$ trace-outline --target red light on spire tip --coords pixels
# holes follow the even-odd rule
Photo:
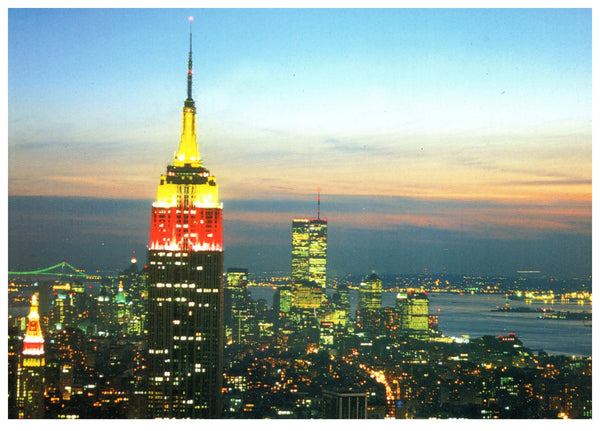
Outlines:
[[[194,19],[194,17],[193,16],[189,16],[188,19],[191,23]]]

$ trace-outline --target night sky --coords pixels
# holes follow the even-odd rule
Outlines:
[[[592,275],[592,9],[366,10],[334,9],[245,10],[239,9],[10,9],[8,15],[8,269],[32,270],[64,261],[87,270],[118,270],[126,266],[133,250],[142,258],[149,236],[150,210],[158,182],[178,147],[186,83],[189,30],[188,16],[193,15],[194,93],[198,115],[198,142],[206,166],[217,179],[224,208],[225,266],[248,267],[250,272],[290,271],[291,220],[295,217],[317,217],[316,192],[321,189],[321,216],[328,219],[328,273],[400,273],[441,272],[514,276],[517,270],[537,270],[556,277]]]

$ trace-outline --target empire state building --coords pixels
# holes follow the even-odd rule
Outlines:
[[[222,205],[218,200],[218,188],[215,177],[203,166],[196,139],[196,110],[192,94],[192,36],[190,31],[190,45],[187,80],[187,98],[184,103],[181,140],[173,162],[160,177],[156,199],[152,205],[151,227],[148,261],[148,416],[155,418],[215,418],[220,416],[223,358],[223,260]]]

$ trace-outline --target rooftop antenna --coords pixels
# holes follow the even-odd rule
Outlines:
[[[318,215],[317,219],[320,220],[320,200],[321,202],[320,193],[320,186],[317,191],[318,191]]]

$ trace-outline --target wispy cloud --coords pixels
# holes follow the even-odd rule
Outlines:
[[[364,229],[393,230],[406,226],[433,228],[459,232],[474,237],[499,238],[515,238],[536,237],[545,232],[567,232],[579,234],[591,235],[591,203],[583,203],[575,205],[566,200],[563,204],[550,206],[546,205],[516,202],[475,201],[437,200],[367,196],[326,196],[322,197],[321,215],[330,219],[332,225]],[[304,212],[298,202],[290,206],[288,201],[269,200],[265,201],[242,201],[231,202],[225,219],[250,223],[284,225],[290,224],[293,217],[304,216],[315,217],[315,202],[304,201]],[[289,211],[290,207],[296,210]]]

